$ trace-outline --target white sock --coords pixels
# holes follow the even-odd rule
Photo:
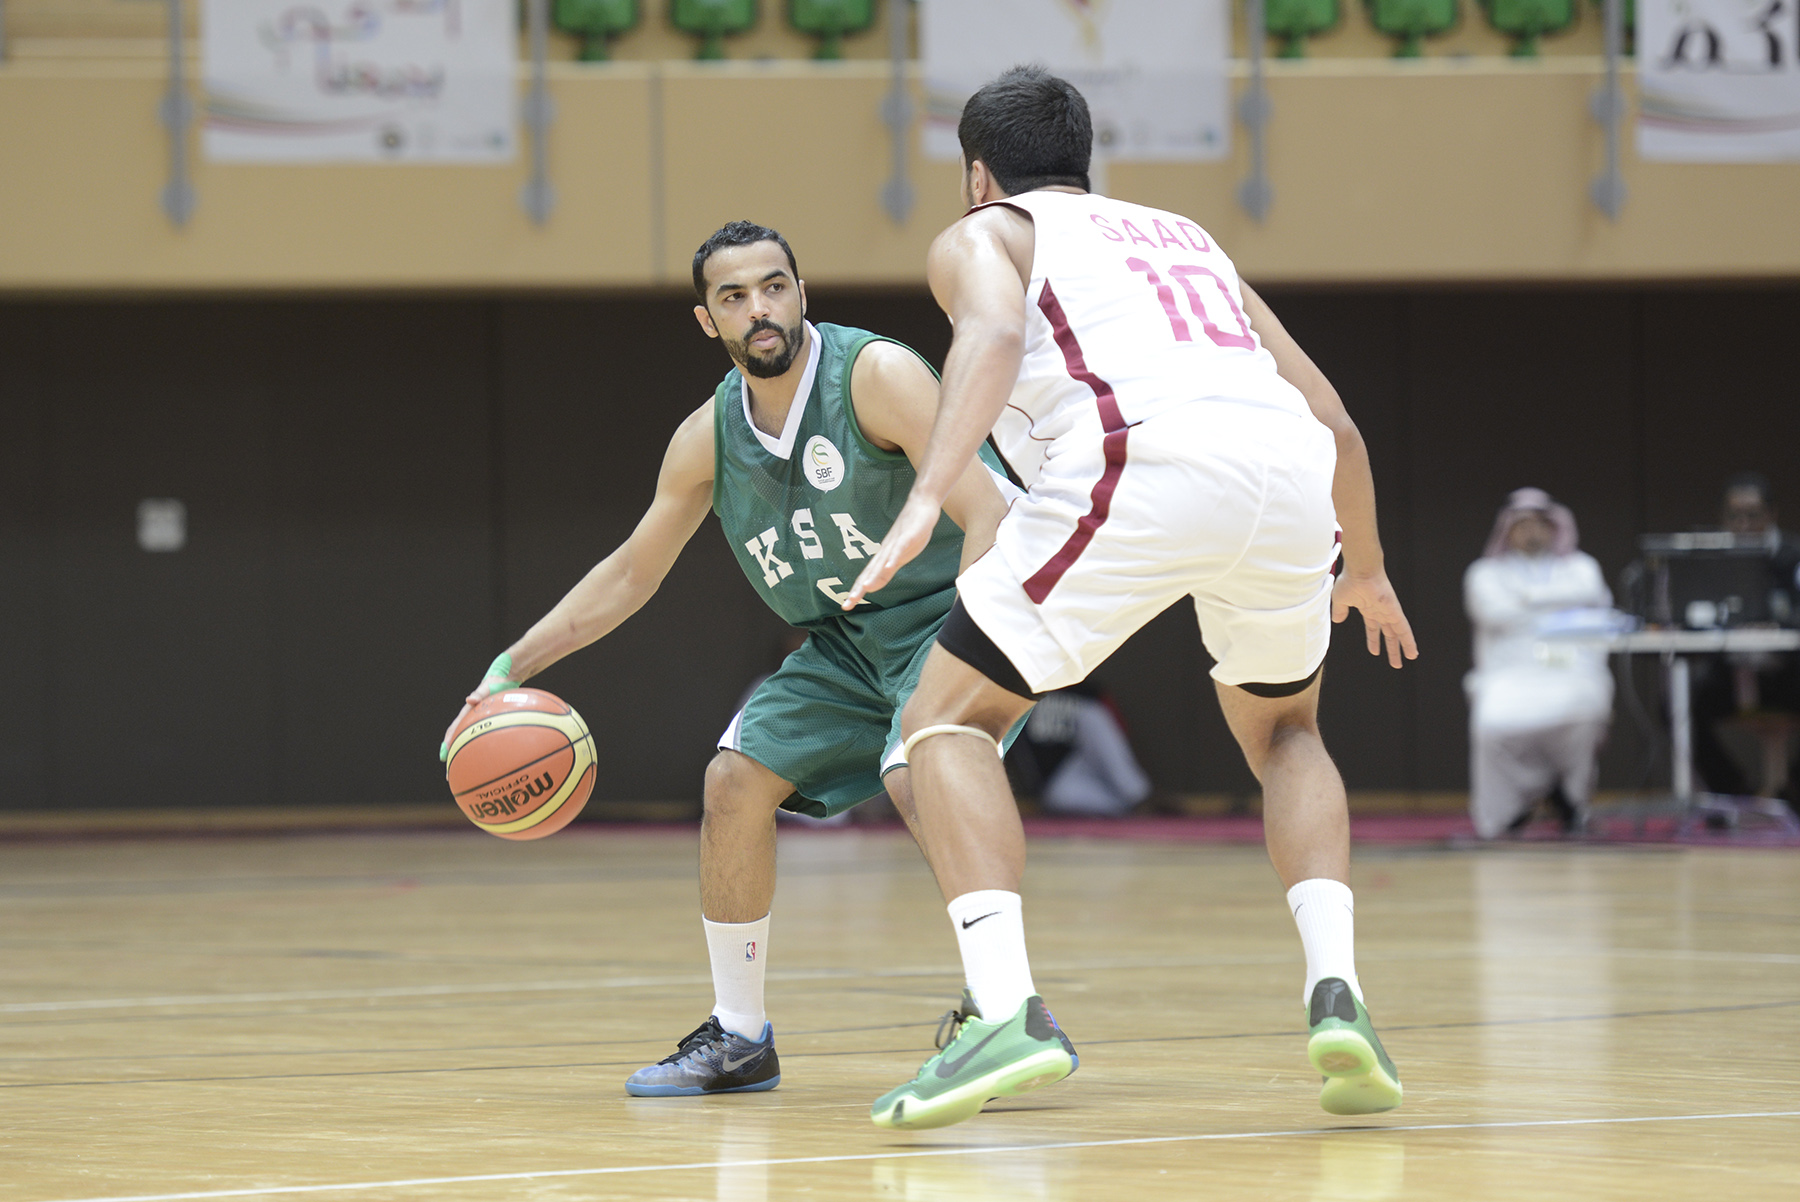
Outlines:
[[[703,918],[715,991],[713,1014],[723,1028],[752,1041],[760,1041],[765,1023],[764,983],[770,917],[766,915],[762,919],[746,923],[717,923]]]
[[[1354,963],[1354,905],[1352,892],[1347,885],[1324,877],[1299,882],[1287,892],[1287,900],[1296,922],[1305,952],[1307,969],[1302,1005],[1310,1004],[1314,988],[1321,979],[1335,977],[1343,979],[1360,1002],[1363,998]]]
[[[967,984],[985,1021],[997,1023],[1009,1020],[1035,991],[1027,958],[1022,921],[1022,901],[1019,894],[1000,890],[983,890],[963,894],[952,900],[947,909],[959,943]]]

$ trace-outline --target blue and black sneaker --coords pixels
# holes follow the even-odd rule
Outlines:
[[[715,1093],[764,1091],[775,1088],[780,1082],[779,1064],[773,1043],[772,1026],[765,1022],[760,1040],[753,1042],[723,1028],[714,1016],[679,1042],[677,1052],[657,1063],[639,1070],[626,1080],[625,1088],[628,1095],[644,1097],[690,1096]]]

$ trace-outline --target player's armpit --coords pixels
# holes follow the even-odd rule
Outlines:
[[[946,360],[938,410],[926,451],[915,459],[920,474],[915,489],[941,504],[987,437],[1013,390],[1024,355],[1026,322],[1025,287],[1006,240],[1009,228],[1003,223],[1010,211],[987,211],[973,215],[943,232],[934,242],[928,258],[928,277],[935,297],[954,324],[953,342]]]
[[[901,345],[877,342],[863,349],[852,371],[852,402],[863,434],[882,448],[902,450],[917,469],[927,449],[940,400],[938,381],[921,359]],[[966,534],[962,562],[965,566],[990,546],[998,524],[1007,507],[986,465],[974,457],[943,500],[943,510]]]
[[[1378,530],[1374,485],[1366,444],[1335,388],[1293,339],[1259,295],[1248,284],[1241,284],[1244,310],[1257,337],[1274,358],[1281,377],[1301,392],[1313,416],[1333,433],[1337,456],[1332,492],[1341,530],[1346,576],[1371,579],[1378,574],[1385,583],[1384,560]],[[1412,638],[1408,627],[1404,638]]]
[[[1274,357],[1279,375],[1302,393],[1315,418],[1337,433],[1345,428],[1354,429],[1354,425],[1337,392],[1328,379],[1286,330],[1263,299],[1246,283],[1240,282],[1245,315],[1262,346]]]
[[[875,340],[861,349],[851,371],[851,400],[857,424],[865,438],[884,451],[904,451],[916,465],[925,448],[938,407],[939,385],[936,375],[918,355],[900,344]]]
[[[947,360],[937,410],[924,453],[916,457],[917,476],[906,504],[846,598],[846,610],[863,596],[880,588],[924,548],[945,501],[973,461],[1012,391],[1024,353],[1024,286],[997,224],[978,213],[939,235],[928,256],[928,276],[935,296],[953,322],[955,332]]]

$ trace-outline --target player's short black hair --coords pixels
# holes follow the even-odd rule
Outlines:
[[[768,241],[777,244],[785,253],[796,282],[799,276],[794,252],[781,234],[773,229],[746,220],[737,220],[729,223],[717,230],[703,242],[694,255],[692,269],[694,289],[703,306],[706,302],[705,265],[712,255],[724,249]]]
[[[1037,65],[1013,67],[979,89],[964,106],[958,125],[958,135],[966,163],[981,160],[1001,188],[1013,195],[1048,186],[1070,186],[1088,190],[1093,133],[1087,102],[1074,86]]]

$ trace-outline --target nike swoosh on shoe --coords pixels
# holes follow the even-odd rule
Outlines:
[[[734,1057],[728,1053],[722,1058],[722,1069],[727,1072],[736,1072],[742,1067],[765,1053],[768,1049],[764,1047],[759,1047],[740,1057]]]
[[[996,1027],[971,1049],[953,1061],[941,1059],[935,1072],[939,1078],[951,1078],[990,1042],[1003,1032],[1004,1027]]]

